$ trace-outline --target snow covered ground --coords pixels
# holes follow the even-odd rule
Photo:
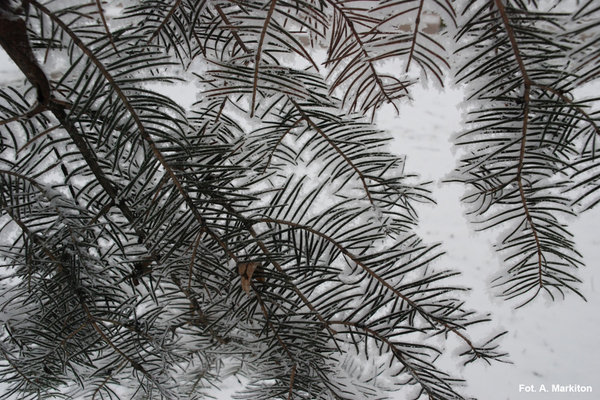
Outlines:
[[[403,107],[398,118],[389,113],[381,118],[382,125],[391,130],[395,138],[395,149],[400,153],[408,154],[407,169],[435,182],[432,188],[436,206],[424,206],[419,209],[421,218],[420,231],[425,240],[444,243],[445,256],[440,262],[462,271],[462,285],[472,288],[467,304],[481,312],[490,312],[494,322],[474,332],[487,336],[502,330],[510,331],[502,341],[503,350],[509,353],[512,364],[496,364],[486,367],[481,364],[470,364],[460,372],[467,381],[466,393],[481,400],[531,400],[538,399],[575,400],[600,399],[600,272],[598,262],[600,258],[600,238],[597,234],[600,223],[600,209],[594,209],[571,223],[571,230],[587,265],[579,274],[583,282],[581,289],[588,302],[574,296],[555,302],[539,299],[524,308],[514,310],[514,303],[510,304],[494,296],[490,281],[503,271],[502,261],[494,252],[491,244],[500,232],[475,232],[464,216],[464,209],[459,201],[464,189],[461,184],[440,183],[456,163],[450,141],[453,134],[460,129],[462,92],[457,89],[439,91],[417,88],[414,92],[414,103]],[[552,393],[552,385],[570,385],[592,385],[593,393]],[[527,392],[519,385],[532,386],[537,392]],[[589,88],[590,94],[597,93],[600,88]],[[448,363],[448,370],[452,371],[453,364]],[[544,394],[540,385],[549,391]]]
[[[587,303],[574,296],[553,303],[539,299],[532,304],[515,312],[514,305],[498,299],[490,288],[490,280],[503,270],[501,261],[493,251],[491,244],[499,232],[474,232],[472,226],[467,223],[460,200],[463,188],[460,184],[441,184],[442,180],[452,169],[456,162],[450,141],[454,133],[460,128],[461,112],[458,106],[462,100],[462,92],[456,88],[442,92],[415,87],[413,104],[403,106],[399,117],[386,108],[380,115],[378,121],[381,127],[390,131],[394,137],[393,147],[398,153],[407,155],[407,170],[418,173],[426,180],[435,181],[431,188],[438,206],[424,205],[419,208],[421,218],[420,233],[425,240],[431,242],[443,242],[447,254],[439,263],[462,271],[461,285],[473,288],[468,298],[468,306],[481,312],[490,312],[494,322],[472,332],[473,338],[483,338],[505,330],[509,331],[502,341],[503,350],[509,353],[512,364],[494,364],[488,367],[476,363],[457,370],[455,357],[447,357],[442,360],[448,371],[467,380],[466,394],[482,400],[533,400],[537,399],[582,400],[600,399],[600,272],[597,265],[600,258],[600,237],[596,234],[600,220],[600,209],[593,210],[570,224],[587,266],[579,272],[583,282],[581,290],[587,298]],[[0,50],[0,85],[20,80],[19,71]],[[552,393],[552,385],[591,385],[593,393]],[[227,400],[239,385],[232,377],[219,385],[223,391],[214,393],[218,399]],[[536,393],[525,391],[533,385]],[[543,384],[547,392],[540,392]]]

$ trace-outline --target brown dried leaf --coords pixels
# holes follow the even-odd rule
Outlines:
[[[253,273],[260,264],[259,262],[249,262],[245,263],[238,263],[238,271],[241,277],[241,282],[242,288],[246,293],[250,294],[251,281]]]

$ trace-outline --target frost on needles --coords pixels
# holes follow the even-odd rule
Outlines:
[[[0,43],[25,77],[0,89],[0,333],[0,378],[9,388],[0,398],[38,399],[60,397],[83,399],[201,399],[224,377],[235,375],[245,382],[236,397],[248,399],[383,399],[397,391],[416,399],[463,399],[469,392],[458,376],[438,368],[438,355],[454,350],[445,346],[447,338],[461,344],[456,363],[507,361],[491,326],[489,338],[473,338],[468,328],[489,318],[465,306],[456,271],[446,266],[439,246],[425,243],[415,234],[415,203],[430,201],[426,187],[404,171],[404,158],[388,151],[389,136],[370,122],[384,103],[400,109],[418,81],[442,85],[453,77],[468,89],[468,120],[455,142],[466,149],[452,179],[465,183],[475,225],[504,228],[497,246],[507,270],[497,279],[502,295],[522,305],[543,295],[554,297],[579,292],[576,271],[582,260],[565,223],[565,216],[577,215],[599,202],[596,138],[600,119],[593,100],[574,98],[574,89],[599,78],[599,8],[590,0],[568,9],[563,2],[465,1],[458,7],[446,0],[394,1],[191,1],[133,0],[83,3],[74,1],[13,0],[0,3]],[[165,84],[195,89],[198,101],[189,108],[160,93]]]

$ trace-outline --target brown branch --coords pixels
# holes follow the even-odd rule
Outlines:
[[[271,163],[271,161],[276,150],[283,140],[287,135],[289,133],[301,122],[303,121],[303,117],[295,121],[290,128],[283,133],[271,150],[265,166],[262,171],[262,173],[265,173]]]
[[[327,322],[310,301],[288,277],[281,265],[276,261],[267,247],[258,237],[258,235],[252,226],[253,223],[240,214],[230,205],[226,204],[225,206],[228,211],[236,216],[244,226],[246,230],[250,233],[263,253],[268,259],[270,263],[274,266],[276,270],[284,276],[287,283],[290,284],[291,288],[302,301],[314,314],[317,318],[330,332],[333,338],[335,332],[330,329],[327,325]]]
[[[32,118],[34,116],[41,113],[47,109],[44,106],[44,105],[37,103],[33,109],[29,111],[24,114],[16,116],[3,120],[0,121],[0,126],[16,121]]]
[[[530,96],[531,84],[526,81],[525,84],[524,99],[523,103],[524,111],[521,146],[519,156],[519,162],[516,180],[518,185],[520,198],[525,214],[527,220],[531,228],[535,243],[536,243],[536,250],[538,258],[538,280],[539,288],[543,287],[542,271],[544,259],[541,243],[538,233],[531,214],[529,208],[523,185],[522,172],[526,150],[528,118],[529,116]]]
[[[297,361],[291,352],[288,347],[280,336],[277,330],[271,321],[267,311],[263,300],[258,291],[254,290],[262,312],[265,318],[267,324],[269,328],[273,333],[282,348],[288,357],[293,363],[292,370],[290,376],[290,380],[288,400],[291,400],[292,398],[293,383],[295,378]]]
[[[44,136],[61,127],[61,125],[56,125],[54,126],[49,128],[43,131],[32,138],[25,143],[21,148],[17,150],[17,154],[19,153],[29,146],[38,139]]]
[[[522,58],[520,54],[519,48],[514,31],[510,22],[508,15],[504,6],[501,0],[494,0],[497,8],[500,13],[502,20],[504,25],[516,60],[520,71],[525,83],[532,84],[530,79]]]
[[[364,44],[360,36],[356,30],[352,21],[346,14],[342,8],[337,1],[333,0],[326,0],[334,9],[338,11],[344,20],[356,42],[359,45],[361,52],[365,58],[373,76],[376,82],[379,87],[381,92],[389,103],[392,104],[396,111],[399,112],[398,108],[392,100],[387,93],[383,84],[368,53],[364,47]],[[409,96],[408,90],[404,84],[401,84],[403,89],[407,96]]]
[[[76,146],[88,166],[100,185],[110,198],[117,206],[121,210],[128,221],[135,221],[135,215],[123,200],[119,198],[117,190],[110,179],[105,176],[100,166],[96,155],[87,142],[81,135],[78,130],[69,118],[63,108],[55,103],[51,102],[48,107],[60,123]],[[145,236],[139,231],[136,230],[138,229],[134,224],[133,228],[140,237]]]
[[[600,135],[600,128],[591,116],[583,110],[583,108],[575,104],[572,100],[556,89],[548,86],[534,83],[531,83],[531,87],[539,88],[540,89],[551,93],[560,98],[564,102],[581,114],[584,118],[592,127],[596,134]]]
[[[111,373],[107,374],[107,376],[103,381],[94,391],[92,396],[92,400],[95,400],[96,396],[99,392],[101,388],[106,386],[108,381],[118,372],[122,369],[125,362],[126,361],[123,361],[114,369],[115,373]]]
[[[523,184],[522,172],[524,167],[524,161],[526,150],[527,135],[530,105],[530,95],[532,83],[520,53],[516,37],[505,8],[501,0],[494,0],[497,8],[500,14],[513,51],[514,56],[519,68],[523,81],[524,88],[523,101],[523,118],[521,138],[521,144],[517,169],[517,173],[515,179],[518,185],[520,198],[525,215],[532,232],[536,246],[538,261],[538,280],[539,288],[543,287],[542,273],[544,257],[542,251],[541,242],[539,238],[536,226],[534,222],[528,206]]]
[[[294,105],[301,115],[304,120],[327,141],[331,147],[333,147],[336,152],[343,157],[346,162],[357,174],[362,183],[366,193],[368,199],[371,204],[374,205],[374,202],[367,184],[366,179],[364,175],[349,158],[335,143],[327,134],[320,129],[304,111],[294,99],[290,97],[290,100]]]
[[[516,177],[515,179],[520,182],[522,181],[522,173],[524,166],[524,159],[526,152],[527,134],[529,117],[530,99],[530,89],[531,87],[529,83],[525,83],[524,93],[523,98],[523,119],[520,145],[519,158],[517,169]]]
[[[223,336],[216,332],[211,326],[205,314],[202,310],[196,298],[192,292],[183,286],[179,278],[173,273],[170,278],[177,287],[184,295],[189,302],[192,313],[198,317],[186,322],[192,325],[200,325],[207,330],[211,337],[220,344],[228,344],[232,339]]]
[[[222,101],[214,121],[213,124],[217,124],[222,115],[224,109],[227,103],[229,97],[225,96]]]
[[[165,172],[161,178],[156,186],[155,192],[150,202],[152,204],[156,203],[157,200],[161,193],[162,189],[164,185],[169,179],[168,175]],[[144,219],[148,217],[151,211],[151,207],[147,207],[146,210],[142,216]]]
[[[532,231],[536,245],[536,250],[538,258],[538,278],[539,288],[543,287],[542,270],[544,258],[542,251],[541,244],[540,240],[531,215],[528,207],[526,198],[521,178],[516,181],[518,182],[519,192],[521,200],[525,213],[526,218],[532,229]]]
[[[360,260],[360,258],[348,250],[341,244],[329,236],[311,227],[280,219],[262,218],[255,221],[257,223],[273,223],[288,226],[296,229],[300,229],[313,234],[322,238],[334,245],[340,252],[349,258],[360,267],[369,275],[383,286],[418,312],[434,327],[433,321],[460,337],[472,350],[476,349],[469,338],[441,318],[430,314],[424,310],[416,303],[391,285],[368,266]]]
[[[36,386],[34,387],[39,387],[39,385],[28,378],[14,362],[13,362],[4,349],[3,346],[0,346],[0,352],[2,352],[3,357],[17,373],[19,375],[24,379],[31,385]]]
[[[413,36],[409,53],[409,55],[406,67],[405,72],[408,72],[410,67],[411,62],[413,58],[416,43],[418,34],[419,34],[419,26],[421,18],[421,14],[424,3],[424,0],[420,0],[419,6],[418,7]]]
[[[16,16],[12,16],[3,12],[0,16],[0,44],[26,77],[36,88],[38,92],[38,103],[45,105],[51,99],[51,92],[49,83],[44,73],[36,62],[27,37],[27,28],[25,20]]]
[[[265,19],[259,40],[255,56],[255,63],[253,77],[253,88],[250,111],[250,117],[254,117],[254,112],[256,100],[256,96],[258,88],[258,78],[260,62],[262,54],[262,49],[265,38],[269,24],[276,6],[277,0],[271,0],[270,6]]]
[[[377,340],[379,340],[387,345],[392,350],[392,354],[405,366],[408,372],[421,386],[427,393],[431,399],[433,399],[432,394],[426,383],[418,375],[415,369],[408,362],[404,357],[401,350],[389,339],[364,325],[348,321],[330,321],[329,323],[333,325],[342,325],[344,326],[362,330],[365,336],[370,336]]]
[[[83,323],[76,329],[68,335],[62,340],[60,345],[64,347],[68,341],[74,337],[80,332],[88,325],[87,321]]]
[[[98,324],[96,319],[91,313],[89,309],[83,300],[84,299],[80,299],[80,304],[88,318],[89,322],[104,342],[132,366],[133,369],[142,373],[149,381],[153,383],[162,394],[165,395],[164,391],[162,387],[146,369],[140,364],[131,358],[126,354],[115,344],[112,341],[103,331]]]
[[[276,338],[279,343],[284,350],[286,354],[295,365],[296,361],[293,355],[288,348],[279,335],[277,330],[273,324],[267,312],[266,307],[263,300],[258,291],[254,290],[262,312],[265,317],[267,324],[272,331]]]
[[[111,33],[107,23],[101,3],[102,0],[96,0],[96,4],[102,21],[103,26],[106,32],[112,47],[117,55],[118,55],[118,51],[114,41],[114,39]]]
[[[70,38],[73,42],[91,61],[105,78],[132,117],[141,136],[149,145],[155,157],[167,173],[180,194],[191,211],[195,219],[205,228],[207,233],[214,239],[231,258],[234,258],[233,254],[219,236],[209,228],[189,195],[185,190],[182,184],[177,177],[173,169],[168,163],[160,150],[145,128],[139,116],[120,87],[106,68],[93,53],[65,23],[53,13],[43,5],[34,0],[27,1],[45,14],[63,30]],[[66,125],[65,129],[75,134],[74,137],[78,137],[78,140],[87,150],[91,160],[94,156],[93,152],[87,148],[87,144],[80,138],[74,125],[69,121],[62,105],[55,102],[50,105],[50,107],[60,121]],[[116,200],[116,190],[112,188],[110,193],[114,193]],[[111,182],[106,182],[108,188]],[[125,202],[117,201],[119,205]],[[130,221],[134,220],[132,213]],[[97,172],[101,171],[98,167]]]
[[[150,37],[147,41],[148,44],[151,43],[158,34],[164,27],[180,5],[182,0],[176,0],[175,2],[167,14],[163,19],[158,27],[154,31]]]
[[[217,12],[223,21],[226,25],[226,26],[230,28],[232,35],[237,43],[240,47],[246,54],[250,54],[251,52],[247,47],[238,34],[235,29],[236,29],[230,22],[227,17],[227,15],[226,15],[218,4],[213,5],[217,11]]]
[[[103,216],[114,206],[115,206],[115,204],[111,199],[111,201],[104,205],[99,211],[90,221],[87,226],[90,226],[94,224]]]
[[[36,187],[40,191],[45,193],[43,186],[34,179],[28,176],[27,176],[15,171],[0,169],[0,174],[3,174],[13,176],[20,179],[25,180],[29,182]]]

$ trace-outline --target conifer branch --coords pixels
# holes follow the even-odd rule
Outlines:
[[[409,72],[411,62],[413,58],[414,53],[417,40],[417,36],[419,35],[419,27],[421,19],[421,15],[424,3],[424,0],[420,0],[417,10],[416,17],[414,25],[414,30],[408,57],[408,60],[406,65],[405,72]]]
[[[426,311],[418,304],[395,288],[378,274],[358,257],[348,250],[342,245],[332,238],[325,234],[315,229],[292,222],[278,219],[263,218],[256,221],[263,223],[274,223],[280,225],[288,226],[295,229],[299,229],[310,233],[320,237],[332,244],[342,253],[363,269],[365,272],[400,299],[405,302],[427,320],[433,326],[440,324],[447,330],[455,334],[469,346],[475,352],[475,347],[469,338],[459,331],[456,326],[452,326],[445,320]]]
[[[530,95],[532,82],[520,54],[518,43],[505,8],[501,0],[494,0],[497,8],[501,16],[506,32],[511,44],[513,54],[518,65],[523,81],[523,117],[520,149],[519,154],[519,160],[515,179],[518,185],[520,197],[525,216],[530,227],[536,245],[536,249],[538,260],[538,289],[533,297],[535,297],[544,286],[542,270],[544,266],[544,256],[542,251],[542,247],[533,218],[529,210],[528,203],[523,186],[523,179],[522,175],[525,159],[528,125],[530,109]]]
[[[440,80],[451,63],[445,44],[454,27],[463,64],[455,74],[477,106],[472,108],[459,144],[468,146],[454,179],[471,186],[466,197],[483,228],[509,226],[499,248],[508,267],[500,279],[505,299],[578,292],[578,277],[568,270],[583,265],[573,239],[560,217],[577,214],[575,202],[596,193],[599,178],[596,145],[600,123],[591,99],[577,100],[572,91],[597,73],[590,34],[597,30],[589,22],[597,11],[582,6],[570,13],[541,12],[535,2],[488,0],[464,3],[464,21],[457,21],[452,2],[444,0],[381,1],[367,6],[332,0],[290,3],[276,0],[225,3],[154,0],[129,2],[115,24],[99,0],[86,4],[19,0],[0,4],[0,43],[26,77],[24,84],[0,89],[0,256],[9,267],[3,281],[11,296],[0,303],[7,322],[2,332],[10,345],[0,348],[0,377],[15,395],[48,396],[59,386],[64,395],[80,394],[86,399],[113,396],[113,383],[130,396],[137,390],[159,400],[200,397],[211,381],[232,373],[246,378],[240,396],[253,399],[334,398],[381,398],[400,385],[416,386],[418,398],[442,399],[463,398],[456,379],[439,367],[438,355],[447,351],[440,341],[456,335],[467,361],[506,361],[498,345],[502,332],[480,346],[469,326],[489,319],[468,311],[460,295],[466,289],[451,282],[457,271],[436,268],[440,247],[423,243],[414,230],[417,219],[413,202],[426,200],[426,189],[404,173],[404,158],[388,150],[391,138],[368,121],[385,102],[398,108],[398,99],[408,96],[415,65],[424,79]],[[188,108],[162,94],[165,82],[197,94],[196,103]],[[440,19],[439,33],[423,29],[430,14]],[[324,47],[326,73],[316,64],[318,48]],[[402,69],[386,72],[386,61],[402,62]]]
[[[352,161],[339,147],[315,122],[311,119],[297,102],[292,98],[290,98],[291,103],[293,104],[300,114],[303,120],[326,140],[329,145],[335,150],[356,173],[361,181],[369,202],[373,205],[374,203],[373,199],[364,175]]]
[[[277,3],[277,0],[271,0],[258,42],[254,62],[253,85],[250,112],[250,116],[253,117],[256,106],[256,100],[258,89],[258,84],[260,64],[262,53],[263,46],[271,19],[275,10],[275,7]]]
[[[101,19],[102,23],[108,38],[114,51],[118,54],[118,50],[116,46],[111,32],[108,26],[108,24],[101,4],[102,0],[95,0]]]

